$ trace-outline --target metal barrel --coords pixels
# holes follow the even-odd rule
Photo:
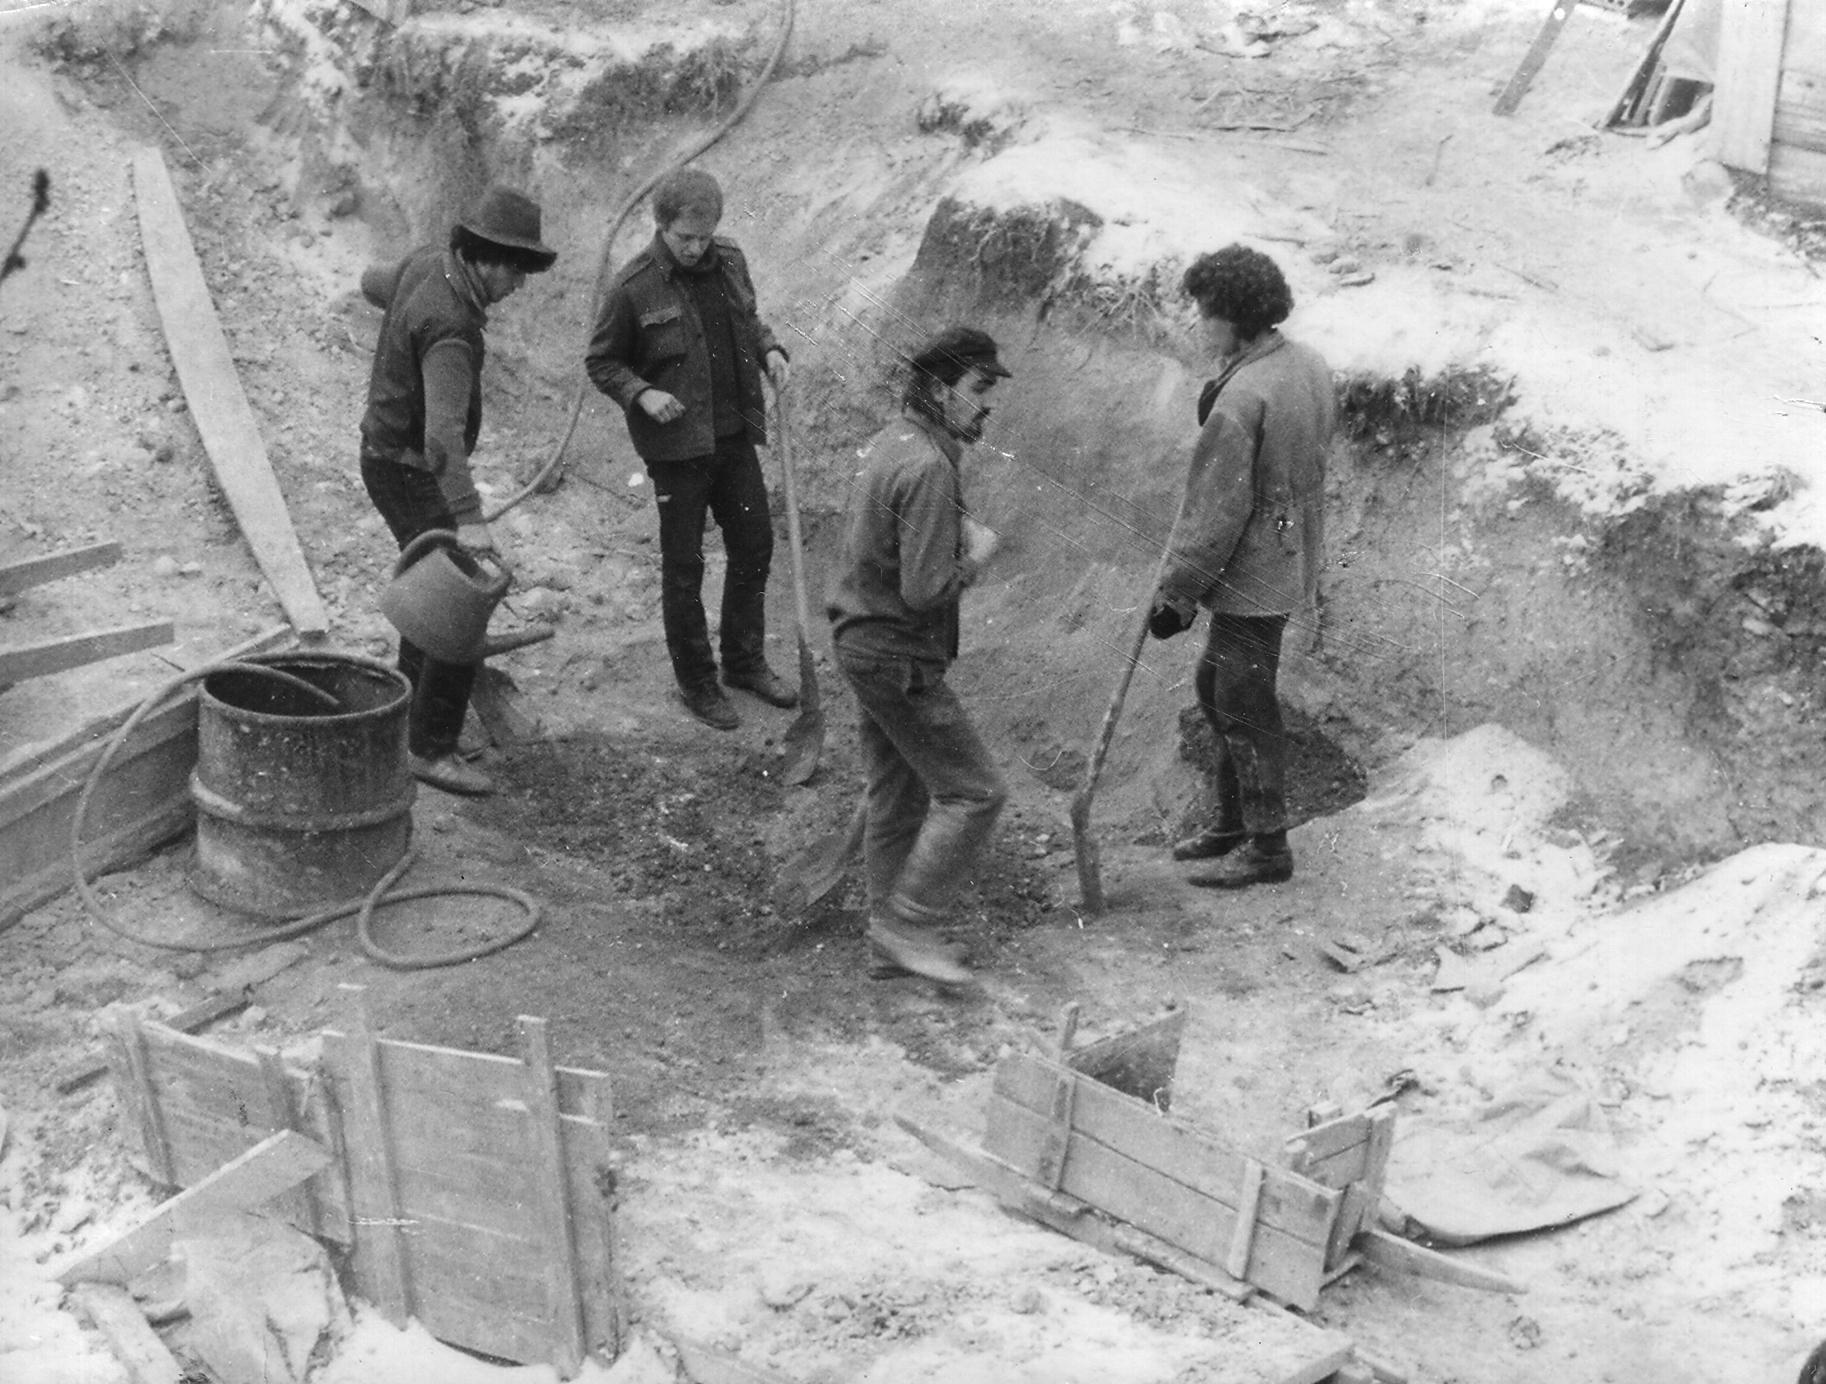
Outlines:
[[[281,920],[362,896],[402,858],[410,842],[415,785],[406,762],[406,723],[412,688],[403,674],[377,661],[343,653],[291,651],[248,659],[299,678],[335,698],[333,705],[277,679],[230,667],[206,676],[199,693],[198,760],[189,785],[198,816],[190,887],[205,899],[241,912]]]

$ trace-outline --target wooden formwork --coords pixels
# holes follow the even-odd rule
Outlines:
[[[611,1227],[610,1088],[606,1074],[552,1064],[543,1019],[520,1019],[521,1055],[513,1058],[382,1039],[373,1034],[357,987],[345,987],[349,1017],[340,1031],[325,1032],[321,1063],[301,1070],[271,1050],[241,1051],[125,1017],[118,1026],[113,1060],[116,1080],[152,1177],[169,1187],[194,1187],[275,1134],[292,1131],[328,1151],[328,1166],[268,1202],[272,1213],[343,1250],[355,1290],[398,1326],[413,1317],[447,1343],[521,1362],[550,1361],[568,1378],[589,1354],[612,1360],[620,1350],[623,1322]]]

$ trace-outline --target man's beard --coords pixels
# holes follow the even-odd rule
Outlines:
[[[951,428],[952,435],[958,440],[966,443],[973,444],[981,439],[991,410],[985,409],[977,413],[971,420],[960,427]]]

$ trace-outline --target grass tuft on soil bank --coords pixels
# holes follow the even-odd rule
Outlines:
[[[1513,377],[1506,377],[1486,366],[1450,368],[1426,377],[1417,366],[1412,366],[1395,378],[1362,372],[1347,373],[1338,380],[1340,428],[1350,439],[1373,442],[1377,449],[1400,451],[1423,438],[1491,423],[1515,401]]]

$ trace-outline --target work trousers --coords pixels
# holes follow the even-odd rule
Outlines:
[[[1287,615],[1247,616],[1214,612],[1194,682],[1199,704],[1216,737],[1216,765],[1210,785],[1216,805],[1212,829],[1262,835],[1287,829],[1285,791],[1287,743],[1276,693],[1278,665]]]
[[[868,819],[864,842],[866,883],[870,910],[885,907],[906,921],[928,925],[941,918],[957,894],[975,880],[976,867],[1007,796],[1006,784],[958,697],[946,684],[944,664],[856,650],[837,643],[837,662],[860,706],[860,749],[865,772]]]
[[[413,686],[408,718],[408,750],[413,754],[433,759],[456,752],[478,667],[435,660],[402,636],[399,643],[398,666]],[[364,487],[402,550],[426,531],[458,528],[433,474],[374,455],[364,455],[360,464]]]
[[[721,604],[719,643],[725,677],[759,672],[764,665],[765,595],[774,541],[764,480],[754,446],[742,435],[717,440],[715,454],[677,462],[648,462],[659,510],[663,626],[678,685],[686,689],[716,683],[717,664],[712,655],[702,594],[704,570],[703,539],[707,515],[713,517],[721,530],[727,562]]]

